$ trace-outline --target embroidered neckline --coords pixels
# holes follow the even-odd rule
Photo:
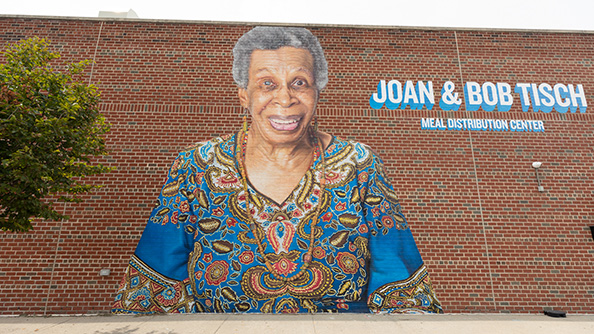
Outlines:
[[[314,167],[316,159],[321,156],[321,165],[322,173],[319,181],[320,187],[320,198],[318,201],[314,215],[311,221],[309,243],[308,249],[303,257],[303,264],[298,273],[290,277],[284,276],[279,273],[271,262],[263,244],[263,240],[259,236],[257,232],[257,228],[262,228],[257,220],[253,216],[250,209],[250,194],[248,186],[247,170],[245,163],[245,156],[249,129],[243,129],[238,135],[237,140],[241,140],[236,147],[236,155],[239,159],[239,165],[245,196],[246,212],[249,222],[249,227],[258,245],[257,249],[264,259],[266,268],[276,277],[283,281],[291,282],[301,277],[305,272],[311,263],[315,239],[315,231],[319,218],[322,202],[321,197],[323,196],[325,188],[325,175],[326,169],[321,140],[311,131],[311,139],[314,144],[313,157],[312,164],[309,169]]]

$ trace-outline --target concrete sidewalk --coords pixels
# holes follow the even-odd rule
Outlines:
[[[302,334],[317,333],[347,333],[360,334],[393,333],[416,333],[463,334],[467,333],[538,334],[568,333],[575,334],[594,334],[594,315],[569,315],[565,318],[553,318],[542,315],[459,314],[441,315],[423,315],[417,316],[405,315],[337,314],[289,315],[243,315],[194,314],[188,315],[130,316],[65,316],[43,317],[0,317],[0,334],[38,333],[43,334],[120,334],[158,334],[205,333],[228,334],[234,333],[249,334],[253,333],[264,334],[297,333]]]

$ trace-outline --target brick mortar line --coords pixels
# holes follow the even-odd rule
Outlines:
[[[486,254],[486,260],[489,273],[489,279],[491,287],[492,301],[494,309],[497,312],[497,305],[495,297],[495,292],[493,274],[491,266],[491,261],[485,220],[484,217],[482,201],[475,156],[474,151],[473,139],[471,130],[467,130],[469,141],[471,154],[473,163],[474,177],[476,185],[476,189],[478,200],[480,214],[483,232],[483,237]],[[458,64],[460,76],[460,81],[464,84],[464,80],[460,55],[457,33],[454,31]],[[465,112],[469,118],[471,116],[469,112],[465,103]]]
[[[55,250],[53,258],[52,269],[49,282],[47,291],[46,298],[43,315],[46,316],[48,311],[51,289],[53,283],[54,275],[56,271],[56,267],[58,259],[58,252],[60,247],[60,243],[61,235],[63,227],[64,219],[60,221]],[[91,71],[89,79],[89,85],[91,85],[94,71],[94,66],[101,37],[103,26],[103,22],[101,22],[97,36],[97,40],[91,66]],[[65,203],[64,210],[66,211],[68,207],[68,203]]]
[[[481,111],[477,112],[464,112],[466,115],[446,115],[446,117],[437,117],[445,111],[435,110],[372,110],[359,107],[355,108],[341,108],[340,110],[343,114],[336,113],[337,108],[333,107],[328,108],[322,107],[318,107],[317,112],[322,117],[322,121],[327,118],[337,118],[344,119],[345,116],[358,117],[363,117],[369,120],[399,118],[397,119],[440,118],[489,119],[498,120],[510,120],[514,119],[527,120],[558,121],[590,121],[594,120],[594,114],[584,113],[568,113],[564,114],[556,113],[510,112],[498,112],[494,113]],[[168,104],[163,105],[145,104],[106,103],[99,105],[102,112],[115,114],[130,113],[140,114],[144,113],[149,114],[189,114],[223,116],[236,116],[241,109],[237,107],[205,105],[190,105]],[[227,110],[234,108],[238,110]]]
[[[52,283],[54,278],[54,274],[56,271],[56,267],[58,259],[58,253],[60,244],[61,234],[64,220],[63,218],[60,222],[59,227],[58,234],[56,242],[55,251],[53,257],[52,269],[51,272],[46,295],[46,301],[45,303],[43,315],[46,316],[47,314],[50,296]],[[66,202],[64,210],[66,211],[66,209],[68,205]]]
[[[102,21],[100,26],[98,34],[94,52],[91,65],[91,72],[89,78],[89,85],[91,85],[94,72],[94,66],[96,62],[97,52],[98,52],[99,44],[103,27],[104,22]]]

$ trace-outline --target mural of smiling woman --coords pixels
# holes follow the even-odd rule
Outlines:
[[[234,48],[233,76],[238,86],[238,100],[252,120],[236,133],[195,144],[181,152],[171,168],[165,184],[120,286],[112,309],[112,313],[201,312],[260,312],[264,313],[337,312],[442,313],[441,308],[418,250],[390,182],[386,178],[381,160],[364,144],[344,140],[317,129],[316,110],[318,99],[328,80],[327,65],[322,48],[314,35],[304,28],[256,27],[241,37]]]

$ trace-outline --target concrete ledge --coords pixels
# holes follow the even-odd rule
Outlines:
[[[0,334],[40,333],[63,334],[79,334],[86,333],[103,334],[130,333],[136,334],[145,333],[155,334],[160,333],[209,333],[224,334],[239,333],[243,334],[282,333],[354,333],[358,334],[393,333],[436,333],[445,334],[486,333],[521,334],[594,333],[594,315],[569,315],[565,318],[553,318],[542,315],[459,314],[439,315],[381,315],[359,314],[267,315],[243,315],[194,314],[188,315],[130,316],[65,316],[43,317],[0,317]]]

